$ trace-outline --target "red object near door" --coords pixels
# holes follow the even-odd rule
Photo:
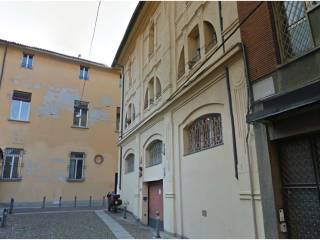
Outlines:
[[[149,197],[148,206],[148,214],[149,212],[148,220],[148,224],[153,227],[157,227],[156,226],[157,217],[156,212],[159,211],[160,219],[160,229],[163,230],[163,184],[162,180],[160,181],[150,182],[148,185],[148,199]]]

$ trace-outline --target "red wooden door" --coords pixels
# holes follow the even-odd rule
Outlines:
[[[156,216],[156,212],[159,211],[160,217],[160,229],[163,229],[163,186],[162,179],[161,181],[151,182],[148,185],[148,194],[149,198],[148,205],[148,211],[149,215],[148,220],[148,224],[153,227],[156,227],[156,221],[157,217]]]

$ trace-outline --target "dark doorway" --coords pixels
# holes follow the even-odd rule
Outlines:
[[[288,234],[289,238],[320,238],[320,183],[319,185],[320,176],[319,172],[320,168],[320,134],[315,135],[302,136],[286,139],[278,142],[279,159],[282,185],[283,200],[285,209],[285,216],[288,227]]]
[[[160,230],[163,230],[163,183],[161,179],[160,181],[150,182],[148,184],[148,194],[149,198],[148,205],[148,224],[152,227],[156,227],[157,221],[157,219],[156,212],[159,211],[160,217]]]

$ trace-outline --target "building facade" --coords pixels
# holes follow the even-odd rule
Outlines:
[[[259,175],[261,191],[265,234],[266,238],[320,238],[320,175],[319,134],[320,126],[319,121],[320,51],[320,1],[288,1],[286,2],[238,2],[239,19],[245,18],[250,10],[257,8],[256,13],[245,23],[241,27],[241,36],[247,52],[249,82],[252,93],[251,110],[247,116],[247,121],[254,125],[257,150]]]
[[[264,232],[259,183],[258,179],[254,136],[252,127],[245,122],[248,109],[248,92],[247,77],[239,27],[237,2],[139,2],[112,65],[122,68],[122,109],[120,143],[119,180],[118,191],[131,212],[143,223],[154,226],[158,213],[164,230],[182,237],[195,238],[232,238],[236,237],[253,238],[264,237]]]
[[[120,104],[119,71],[106,67],[105,65],[41,49],[0,40],[0,59],[1,63],[0,88],[0,146],[4,154],[1,164],[0,193],[0,204],[8,203],[11,197],[15,199],[15,206],[39,206],[45,196],[47,205],[58,204],[61,197],[62,205],[72,202],[76,196],[79,206],[82,202],[87,205],[91,195],[93,201],[98,199],[100,204],[106,192],[114,190],[114,182],[117,163],[117,144],[118,136],[116,122]]]

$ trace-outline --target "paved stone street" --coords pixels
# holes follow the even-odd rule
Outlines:
[[[83,210],[81,211],[72,211],[46,212],[44,213],[38,212],[18,213],[9,215],[6,228],[0,228],[0,238],[99,238],[116,238],[110,229],[97,215],[94,211],[90,210],[87,211]]]

